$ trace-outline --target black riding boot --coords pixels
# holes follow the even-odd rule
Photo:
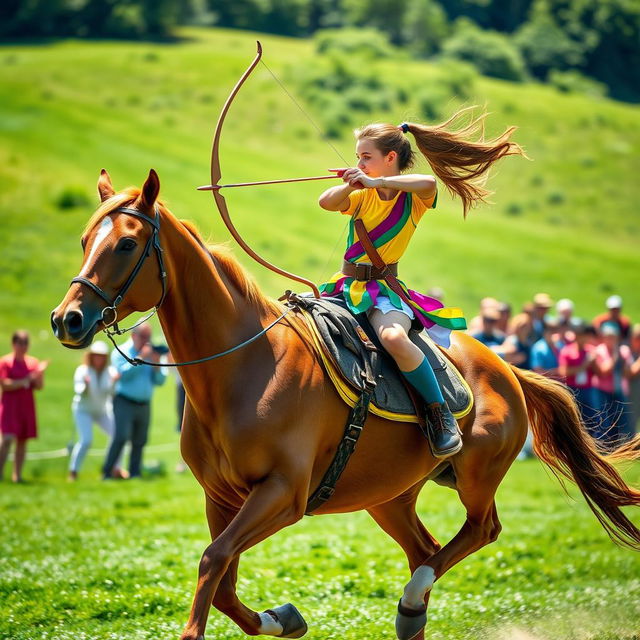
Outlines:
[[[456,453],[461,449],[462,445],[461,433],[455,418],[448,407],[447,402],[441,403],[436,402],[427,405],[426,410],[426,415],[428,431],[428,436],[434,457],[443,458],[450,456]]]

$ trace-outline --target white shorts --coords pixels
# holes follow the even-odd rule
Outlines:
[[[383,315],[392,311],[400,312],[404,314],[412,320],[416,317],[412,309],[402,300],[400,300],[402,307],[403,308],[399,309],[393,305],[387,296],[379,296],[375,305],[369,309],[370,314],[374,309],[378,309]]]
[[[398,309],[392,304],[387,296],[379,296],[376,304],[368,310],[368,316],[372,313],[374,309],[377,309],[383,314],[393,311],[399,312],[404,314],[412,320],[416,319],[412,309],[401,299],[402,308]],[[425,330],[430,339],[437,344],[445,348],[450,348],[450,338],[451,330],[437,325]]]

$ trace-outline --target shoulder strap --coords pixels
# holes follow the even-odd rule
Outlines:
[[[377,268],[381,270],[383,277],[389,288],[393,291],[406,303],[411,306],[411,301],[399,283],[395,276],[390,273],[388,266],[382,258],[371,240],[362,219],[356,219],[354,223],[358,236],[363,247],[372,264]]]

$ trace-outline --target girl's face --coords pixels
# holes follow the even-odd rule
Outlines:
[[[365,138],[361,138],[356,145],[356,156],[358,159],[357,167],[362,170],[365,174],[371,177],[389,176],[398,174],[397,159],[397,153],[391,150],[386,156],[377,148],[372,140]]]

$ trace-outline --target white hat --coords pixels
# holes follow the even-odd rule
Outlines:
[[[91,354],[108,355],[109,351],[108,345],[103,341],[98,340],[98,341],[93,342],[89,348],[88,352]]]
[[[574,311],[574,305],[573,301],[567,298],[563,298],[558,301],[556,305],[556,312],[569,311]]]
[[[618,295],[611,295],[606,301],[606,307],[609,309],[618,309],[622,308],[623,303],[622,298]]]

